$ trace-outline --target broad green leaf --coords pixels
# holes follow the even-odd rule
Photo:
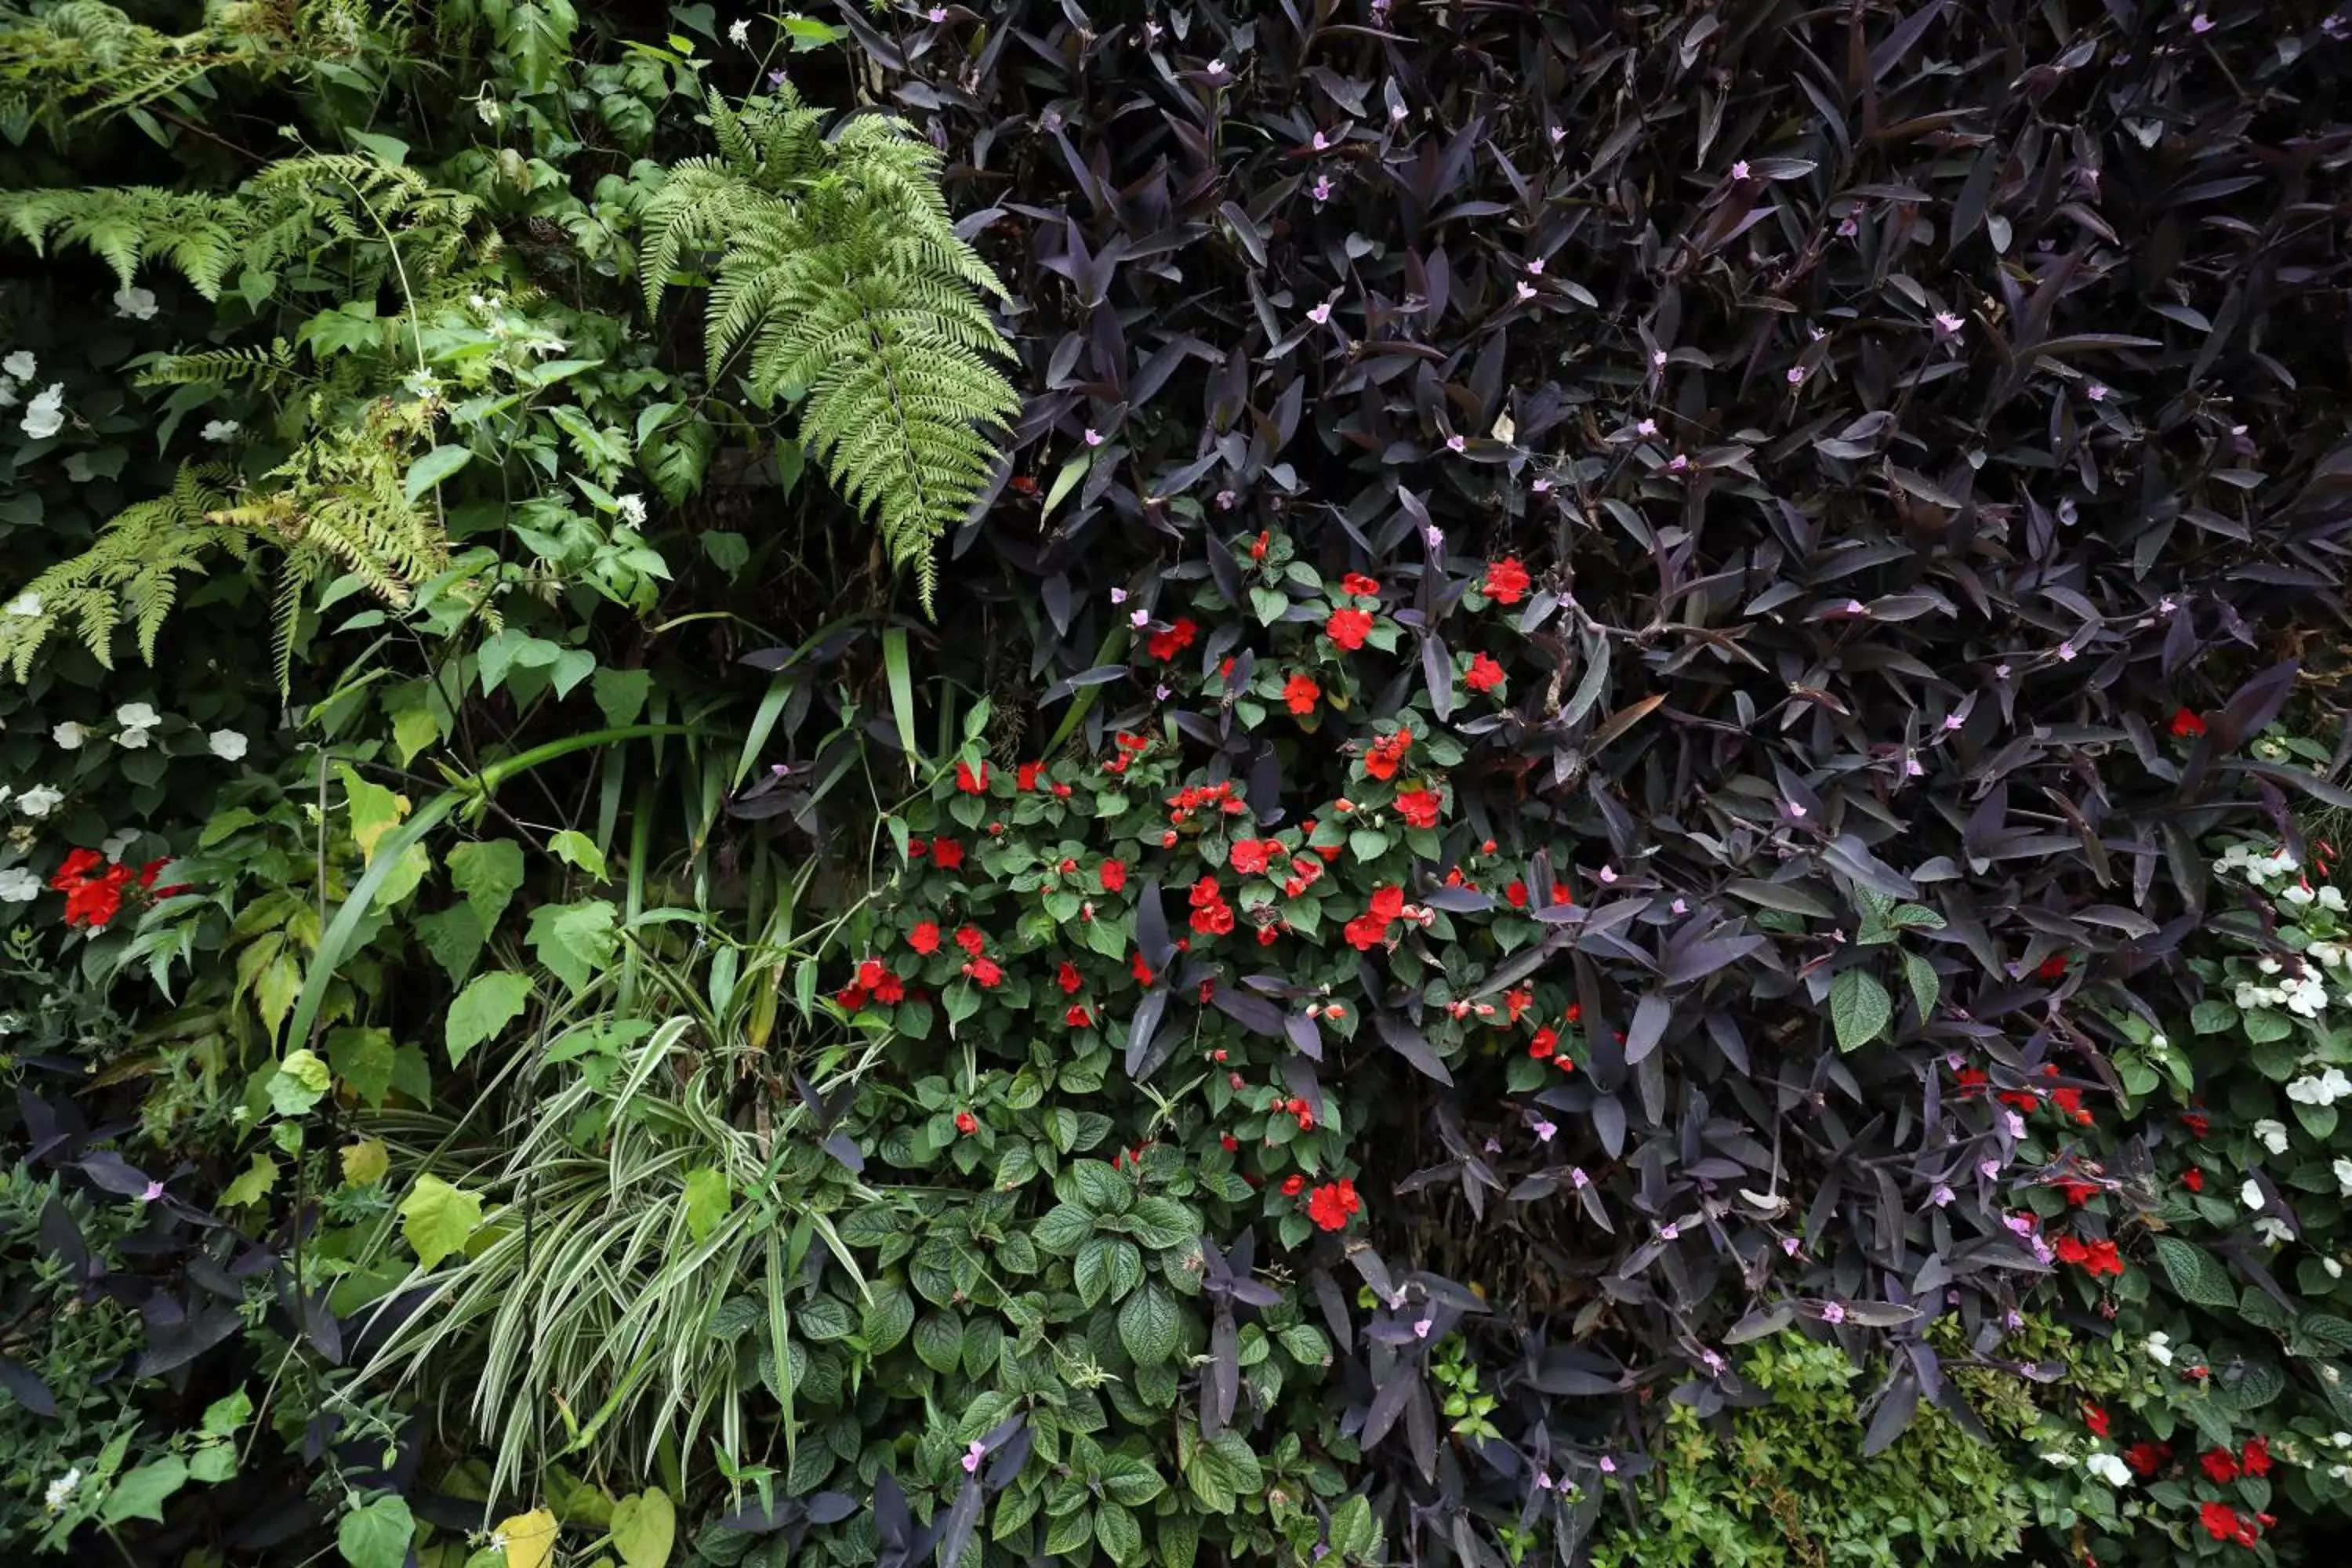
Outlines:
[[[2155,1251],[2162,1271],[2175,1290],[2185,1300],[2200,1305],[2235,1310],[2239,1297],[2224,1267],[2201,1248],[2177,1237],[2158,1235],[2153,1238]]]
[[[422,1268],[428,1272],[445,1258],[461,1249],[481,1222],[482,1212],[479,1195],[458,1188],[436,1176],[424,1173],[400,1206],[403,1234],[417,1255]]]
[[[1138,1367],[1156,1366],[1169,1361],[1175,1353],[1181,1325],[1181,1310],[1172,1294],[1155,1279],[1129,1296],[1118,1312],[1118,1326],[1120,1341]]]
[[[915,1350],[919,1358],[934,1371],[944,1374],[954,1371],[961,1359],[964,1331],[961,1321],[952,1313],[936,1312],[923,1317],[917,1324],[914,1332]]]
[[[1832,982],[1830,995],[1832,1018],[1839,1049],[1850,1052],[1875,1038],[1893,1018],[1892,998],[1875,977],[1856,967],[1842,971]]]
[[[445,1022],[445,1039],[451,1067],[458,1066],[476,1046],[493,1038],[527,1008],[531,994],[531,981],[525,975],[504,970],[481,974],[471,981],[450,1005]]]
[[[614,1508],[610,1529],[611,1542],[625,1568],[664,1568],[670,1557],[676,1536],[676,1510],[665,1491],[650,1489],[621,1500]]]
[[[478,961],[486,939],[479,917],[471,904],[461,902],[415,918],[414,922],[419,940],[453,984],[463,984]]]
[[[109,1529],[134,1518],[163,1522],[163,1504],[188,1480],[187,1463],[175,1456],[168,1455],[126,1472],[114,1482],[99,1514],[100,1523]]]
[[[412,502],[467,466],[474,455],[468,447],[454,445],[442,445],[436,447],[415,461],[409,470],[404,485],[405,497]]]
[[[329,1065],[308,1048],[297,1048],[283,1058],[267,1086],[272,1107],[279,1116],[293,1118],[304,1114],[323,1099],[332,1084]]]
[[[1940,992],[1940,980],[1932,965],[1921,955],[1906,951],[1902,955],[1906,978],[1923,1026],[1931,1021]]]
[[[380,1108],[394,1085],[395,1048],[389,1031],[380,1027],[340,1027],[329,1032],[326,1040],[329,1062],[335,1075],[349,1084],[357,1099],[371,1108]]]
[[[2210,998],[2198,1004],[2191,1009],[2190,1019],[2192,1027],[2198,1035],[2225,1032],[2237,1023],[2238,1010],[2228,1001],[2216,998]]]
[[[353,836],[365,861],[373,862],[378,844],[407,816],[411,804],[407,797],[362,777],[348,765],[339,763],[335,769],[343,785]]]
[[[255,1152],[247,1168],[224,1188],[219,1201],[223,1206],[232,1207],[257,1203],[275,1187],[279,1170],[275,1161],[264,1153]]]
[[[634,722],[645,707],[652,687],[652,675],[649,670],[599,668],[591,679],[592,694],[608,725],[618,727]]]
[[[614,907],[608,901],[596,900],[569,904],[540,906],[531,911],[527,940],[541,963],[576,994],[585,990],[593,975],[609,964],[618,945]]]
[[[577,830],[566,828],[551,837],[548,847],[558,858],[587,872],[599,882],[610,879],[604,856],[590,837]]]
[[[1095,1511],[1095,1534],[1104,1550],[1113,1561],[1122,1566],[1140,1560],[1143,1554],[1143,1539],[1140,1526],[1126,1507],[1106,1500],[1097,1505]]]
[[[1082,1562],[1091,1555],[1089,1545],[1093,1537],[1093,1521],[1090,1510],[1082,1506],[1071,1512],[1050,1520],[1044,1542],[1045,1554],[1051,1559]]]
[[[1106,1163],[1097,1160],[1081,1160],[1072,1165],[1069,1175],[1078,1200],[1096,1214],[1123,1214],[1133,1201],[1133,1184]]]
[[[1093,1215],[1087,1208],[1076,1204],[1057,1205],[1039,1220],[1033,1233],[1035,1246],[1051,1254],[1066,1256],[1074,1253],[1094,1232],[1095,1223]]]
[[[388,1150],[379,1139],[366,1139],[345,1146],[338,1152],[345,1185],[362,1187],[383,1181],[389,1170]]]
[[[683,1199],[684,1217],[690,1237],[698,1243],[707,1238],[731,1209],[734,1194],[724,1173],[712,1167],[700,1167],[686,1173]]]
[[[337,1528],[337,1546],[348,1568],[401,1568],[406,1561],[415,1527],[408,1504],[399,1495],[387,1495],[346,1513]]]
[[[878,1356],[896,1347],[909,1334],[915,1320],[915,1306],[905,1289],[887,1282],[877,1285],[862,1309],[860,1332],[869,1356]]]
[[[452,884],[463,894],[478,918],[482,933],[490,931],[524,879],[524,859],[520,847],[509,839],[494,839],[457,845],[447,853],[446,862]]]

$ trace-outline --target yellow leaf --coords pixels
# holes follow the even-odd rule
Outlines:
[[[400,823],[409,812],[411,803],[407,797],[362,778],[347,765],[338,764],[337,772],[344,787],[353,836],[365,861],[372,861],[383,837]]]
[[[559,1523],[551,1511],[542,1509],[505,1519],[495,1527],[495,1533],[506,1538],[505,1568],[547,1568],[552,1560]]]
[[[626,1568],[665,1568],[672,1551],[676,1528],[675,1507],[666,1493],[655,1488],[623,1499],[614,1510],[611,1524],[611,1542]]]
[[[388,1153],[385,1146],[380,1140],[369,1139],[344,1147],[339,1152],[345,1184],[355,1187],[362,1187],[382,1181],[388,1173]]]

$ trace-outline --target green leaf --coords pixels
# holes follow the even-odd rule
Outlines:
[[[592,695],[607,723],[616,727],[633,722],[644,709],[652,687],[652,672],[646,669],[618,669],[600,666],[591,679]]]
[[[445,1024],[446,1047],[452,1068],[459,1065],[474,1047],[494,1037],[527,1008],[531,994],[531,981],[525,975],[505,970],[484,973],[469,983],[450,1005]]]
[[[962,1355],[963,1331],[961,1321],[952,1313],[938,1312],[925,1315],[915,1327],[914,1341],[917,1356],[934,1371],[945,1374],[956,1370]]]
[[[1094,1215],[1086,1208],[1076,1204],[1063,1204],[1055,1206],[1039,1220],[1033,1232],[1035,1245],[1045,1252],[1058,1256],[1067,1256],[1076,1252],[1095,1231]]]
[[[258,1202],[274,1188],[278,1173],[277,1163],[265,1153],[255,1152],[247,1168],[223,1189],[219,1202],[223,1206],[233,1207]]]
[[[467,466],[474,455],[469,447],[454,445],[442,445],[426,453],[411,467],[404,484],[405,497],[412,502]]]
[[[524,879],[524,858],[520,847],[509,839],[496,839],[461,844],[450,849],[446,859],[453,886],[464,896],[478,920],[481,932],[487,933],[495,929],[498,920]]]
[[[1118,1313],[1118,1325],[1120,1340],[1138,1367],[1156,1366],[1169,1361],[1175,1352],[1181,1324],[1181,1310],[1172,1294],[1155,1279],[1129,1297]]]
[[[569,904],[540,906],[531,911],[527,938],[541,963],[562,981],[575,994],[585,990],[593,975],[609,964],[618,945],[614,907],[609,901],[595,900]]]
[[[468,903],[456,903],[444,910],[415,917],[415,924],[420,942],[454,984],[462,984],[478,961],[485,941],[484,930],[475,909]]]
[[[870,1356],[880,1356],[906,1340],[915,1321],[915,1305],[907,1292],[897,1285],[886,1282],[876,1286],[862,1310],[859,1333]]]
[[[2199,1003],[2192,1008],[2190,1018],[2192,1028],[2200,1035],[2224,1032],[2235,1026],[2238,1016],[2237,1009],[2227,1000],[2209,999]]]
[[[666,1568],[674,1546],[677,1525],[675,1506],[665,1491],[650,1489],[620,1500],[614,1507],[610,1530],[611,1543],[625,1568]]]
[[[1850,1052],[1875,1038],[1886,1026],[1894,1016],[1891,998],[1885,989],[1873,975],[1859,968],[1849,968],[1837,974],[1831,986],[1831,1013],[1839,1049]]]
[[[2239,1298],[2226,1269],[2209,1254],[2193,1244],[2173,1236],[2154,1237],[2154,1247],[2162,1271],[2176,1292],[2185,1300],[2204,1306],[2235,1310]]]
[[[1096,1214],[1122,1214],[1128,1209],[1134,1196],[1133,1184],[1106,1163],[1097,1160],[1082,1160],[1074,1163],[1069,1172],[1069,1177],[1079,1201]]]
[[[273,1108],[279,1116],[293,1118],[304,1114],[323,1099],[332,1084],[329,1065],[308,1048],[297,1048],[282,1059],[268,1085],[268,1092]]]
[[[348,1568],[403,1568],[415,1533],[415,1522],[408,1504],[399,1495],[388,1495],[345,1513],[337,1529],[337,1546]]]
[[[326,1038],[329,1062],[334,1074],[348,1082],[356,1097],[373,1109],[381,1107],[393,1086],[395,1053],[391,1033],[383,1027],[340,1027],[329,1032]]]
[[[1048,1558],[1082,1561],[1091,1553],[1085,1551],[1093,1538],[1093,1522],[1090,1510],[1082,1507],[1049,1521],[1043,1550]]]
[[[609,880],[605,858],[593,840],[581,831],[567,828],[558,832],[550,838],[548,848],[561,859],[587,872],[599,882]]]
[[[1141,1528],[1129,1510],[1116,1502],[1106,1500],[1097,1504],[1095,1510],[1095,1537],[1113,1561],[1122,1566],[1141,1560],[1144,1546]]]
[[[712,1167],[699,1167],[686,1173],[683,1197],[684,1217],[690,1237],[697,1244],[706,1239],[732,1208],[734,1194],[724,1173]]]
[[[1087,1242],[1078,1253],[1074,1271],[1075,1282],[1083,1303],[1091,1309],[1107,1298],[1116,1302],[1140,1283],[1143,1274],[1141,1257],[1134,1243],[1122,1237],[1097,1236]]]
[[[1930,1021],[1940,993],[1940,980],[1933,966],[1921,955],[1906,951],[1902,954],[1906,979],[1923,1026]]]
[[[429,1272],[443,1259],[460,1250],[482,1221],[481,1198],[431,1174],[424,1174],[400,1206],[403,1234],[415,1252],[423,1269]]]
[[[163,1522],[163,1504],[188,1480],[186,1463],[178,1457],[169,1455],[126,1472],[114,1482],[100,1510],[100,1522],[109,1529],[134,1517]]]
[[[2276,1012],[2262,1008],[2252,1008],[2242,1014],[2239,1020],[2249,1040],[2259,1044],[2283,1040],[2292,1034],[2293,1026],[2287,1018]]]

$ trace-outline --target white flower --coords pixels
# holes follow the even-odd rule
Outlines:
[[[729,30],[729,40],[739,47],[748,46],[750,25],[749,19],[739,19],[730,24]]]
[[[100,850],[110,864],[119,864],[123,853],[142,837],[142,830],[135,828],[125,828],[110,834],[101,840]]]
[[[224,729],[210,732],[207,738],[208,748],[214,755],[223,760],[234,762],[243,759],[247,750],[247,739],[243,733],[231,730]]]
[[[420,401],[433,399],[438,395],[441,384],[437,377],[426,369],[420,367],[411,372],[404,380],[403,388],[407,396]]]
[[[63,427],[65,422],[63,411],[64,391],[62,383],[53,383],[27,405],[21,427],[29,438],[37,440],[47,439],[58,434]]]
[[[647,506],[641,494],[632,493],[615,498],[616,510],[621,517],[631,525],[642,525],[647,519]]]
[[[199,432],[202,439],[214,442],[224,442],[235,437],[242,426],[236,420],[217,419],[207,422]]]
[[[2254,1221],[2254,1229],[2266,1245],[2274,1247],[2283,1245],[2294,1239],[2292,1228],[2283,1221],[2270,1216],[2263,1216]]]
[[[0,901],[17,903],[27,902],[37,897],[43,885],[39,877],[26,868],[14,867],[0,871]]]
[[[494,97],[482,96],[476,99],[475,107],[478,117],[486,125],[496,126],[501,121],[503,112],[501,105]]]
[[[2347,907],[2346,895],[2341,889],[2332,884],[2319,889],[2318,898],[2321,907],[2332,912],[2345,912]]]
[[[2046,1450],[2040,1455],[2042,1459],[2053,1466],[2063,1468],[2072,1466],[2074,1462],[2073,1456],[2063,1450]]]
[[[2258,961],[2256,966],[2259,972],[2265,975],[2274,975],[2282,972],[2281,961],[2273,957],[2265,956]]]
[[[2323,1257],[2320,1260],[2323,1268],[2332,1279],[2341,1279],[2344,1271],[2342,1264],[2334,1257]]]
[[[22,593],[5,605],[5,613],[10,616],[30,617],[38,616],[42,613],[43,600],[39,595],[28,591]]]
[[[2324,1007],[2327,999],[2324,984],[2317,977],[2307,974],[2284,980],[2280,987],[2291,1010],[2303,1017],[2315,1017]]]
[[[2328,1106],[2352,1093],[2352,1080],[2339,1068],[2330,1067],[2318,1075],[2309,1075],[2290,1082],[2285,1089],[2286,1097],[2298,1103],[2317,1106]]]
[[[26,816],[36,819],[45,818],[64,798],[63,792],[50,785],[39,784],[23,791],[17,797],[17,809]]]
[[[2252,1129],[2254,1134],[2274,1155],[2285,1153],[2288,1146],[2288,1131],[2281,1121],[2268,1118],[2256,1121]]]
[[[119,317],[144,321],[149,320],[157,314],[159,307],[154,293],[142,288],[127,287],[117,291],[111,298]]]
[[[73,751],[81,747],[89,732],[83,725],[71,721],[62,721],[53,727],[52,733],[53,742],[60,750]]]
[[[2169,1345],[2168,1336],[2160,1331],[2148,1334],[2145,1346],[2146,1354],[2161,1365],[2169,1366],[2173,1362],[2173,1352]]]
[[[80,1484],[83,1473],[76,1467],[68,1469],[64,1475],[50,1482],[45,1491],[45,1504],[47,1511],[53,1514],[62,1511]]]
[[[2333,1172],[2339,1184],[2339,1195],[2352,1196],[2352,1158],[2339,1157],[2333,1162]]]
[[[2168,1038],[2165,1034],[2158,1032],[2152,1036],[2148,1043],[2151,1048],[2161,1051],[2168,1048]]]
[[[2280,896],[2286,902],[2299,907],[2314,902],[2316,896],[2313,889],[2299,883],[2284,889]]]
[[[151,729],[160,722],[160,716],[151,705],[142,701],[124,704],[117,708],[115,718],[118,724],[127,729]]]
[[[2242,1184],[2240,1195],[2242,1203],[2250,1210],[2263,1209],[2265,1199],[2258,1181],[2250,1178]]]
[[[20,348],[0,360],[0,371],[19,381],[29,381],[37,373],[37,363],[35,354]]]
[[[126,749],[144,749],[150,742],[152,731],[142,728],[121,730],[115,738],[118,744]]]
[[[2114,1487],[2121,1488],[2130,1484],[2132,1472],[2123,1459],[2115,1454],[2101,1452],[2091,1456],[2084,1461],[2084,1468],[2093,1474]]]

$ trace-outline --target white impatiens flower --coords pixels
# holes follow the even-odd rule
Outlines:
[[[2279,1219],[2265,1215],[2253,1222],[2256,1233],[2266,1245],[2273,1247],[2281,1246],[2294,1239],[2293,1230],[2286,1223]]]
[[[52,737],[54,743],[60,749],[69,751],[78,750],[83,745],[88,734],[86,727],[74,721],[61,721],[53,727]]]
[[[2299,883],[2284,889],[2279,896],[2287,903],[2299,907],[2310,904],[2315,900],[2316,893],[2306,885]]]
[[[37,373],[37,362],[35,355],[29,351],[19,349],[0,359],[0,371],[18,381],[30,381]]]
[[[645,524],[647,517],[647,507],[643,496],[635,492],[614,498],[617,512],[625,521],[634,526]]]
[[[43,600],[38,594],[27,591],[20,594],[5,606],[5,613],[10,616],[26,617],[37,616],[42,613]]]
[[[38,896],[43,884],[37,874],[24,867],[13,867],[0,871],[0,902],[22,903],[30,901]]]
[[[2146,1353],[2160,1365],[2168,1366],[2172,1363],[2174,1353],[2169,1344],[2168,1335],[2161,1331],[2153,1331],[2147,1336],[2145,1346]]]
[[[117,723],[126,729],[152,729],[160,722],[160,715],[150,704],[141,701],[123,704],[117,709],[115,715]]]
[[[142,837],[142,830],[136,828],[126,828],[110,834],[100,841],[100,851],[110,864],[119,864],[125,851]]]
[[[2279,987],[2290,1010],[2302,1016],[2314,1017],[2324,1008],[2327,999],[2324,983],[2315,975],[2306,975],[2284,979]]]
[[[142,321],[151,320],[158,313],[157,297],[150,290],[136,287],[127,287],[117,290],[111,299],[119,317]]]
[[[2346,896],[2342,889],[2333,885],[2321,887],[2318,892],[2318,900],[2322,908],[2332,912],[2346,912],[2347,906]]]
[[[2339,1195],[2352,1196],[2352,1158],[2339,1157],[2333,1162],[2333,1172],[2339,1184]]]
[[[2132,1478],[2132,1472],[2124,1460],[2115,1454],[2102,1452],[2092,1455],[2084,1462],[2084,1468],[2101,1479],[2116,1488],[2127,1487]]]
[[[2341,1068],[2330,1066],[2317,1075],[2309,1075],[2288,1083],[2285,1091],[2288,1098],[2299,1103],[2319,1106],[2328,1106],[2352,1093],[2352,1078],[2347,1078]]]
[[[45,1505],[48,1512],[53,1514],[62,1512],[81,1483],[82,1473],[77,1466],[70,1468],[62,1476],[49,1482],[45,1490]]]
[[[26,816],[36,819],[44,818],[64,800],[63,792],[51,785],[38,784],[23,791],[16,798],[17,809]]]
[[[20,427],[30,439],[42,440],[55,436],[65,426],[63,383],[53,383],[28,404]]]
[[[247,750],[247,738],[242,733],[233,730],[224,729],[210,732],[207,738],[208,748],[215,756],[226,761],[234,762],[243,759]]]
[[[2264,1118],[2253,1123],[2252,1131],[2257,1139],[2264,1144],[2273,1155],[2284,1154],[2288,1147],[2288,1130],[2280,1121]]]
[[[2240,1196],[2242,1203],[2249,1210],[2259,1210],[2263,1208],[2265,1201],[2259,1181],[2250,1178],[2242,1184]]]
[[[751,26],[748,19],[739,19],[730,24],[728,34],[730,42],[740,47],[748,46]]]
[[[200,437],[207,441],[223,442],[235,437],[241,427],[238,421],[225,419],[215,419],[206,423],[200,431]]]

